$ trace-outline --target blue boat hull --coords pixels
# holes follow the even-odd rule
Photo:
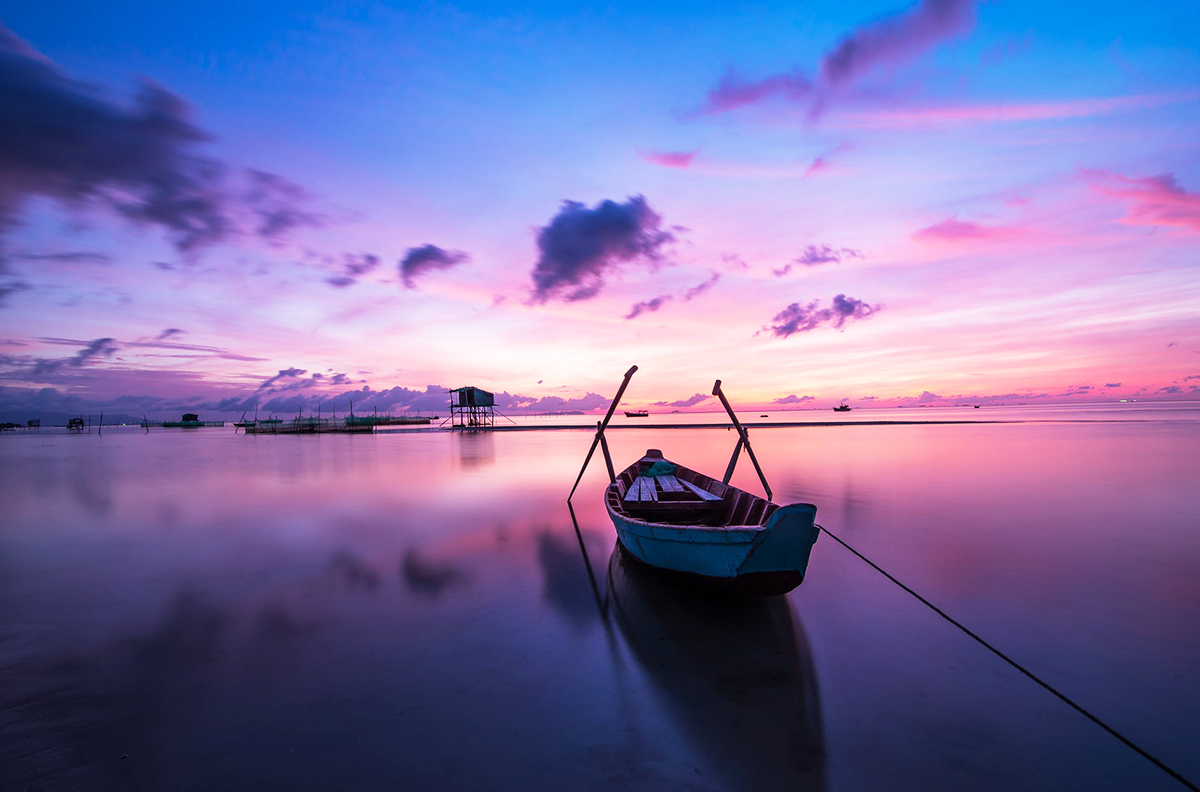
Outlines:
[[[637,559],[653,567],[695,577],[712,584],[759,593],[774,594],[790,591],[802,582],[819,529],[815,525],[816,506],[802,503],[775,508],[762,525],[687,525],[640,518],[621,509],[620,488],[614,483],[606,493],[605,504],[622,546]],[[742,491],[720,485],[727,498]]]

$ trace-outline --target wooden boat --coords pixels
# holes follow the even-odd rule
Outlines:
[[[613,522],[621,545],[640,561],[656,568],[697,578],[711,584],[757,594],[783,594],[801,584],[819,530],[815,523],[816,506],[804,502],[783,506],[771,502],[771,490],[749,444],[748,433],[734,413],[716,381],[713,390],[727,410],[739,438],[724,477],[721,481],[665,459],[660,450],[652,449],[619,474],[615,473],[603,432],[620,397],[637,367],[630,368],[607,417],[601,423],[584,464],[585,470],[598,444],[602,447],[611,480],[604,493],[605,507]],[[762,482],[766,499],[729,485],[741,449],[745,448]]]
[[[635,410],[633,411],[625,411],[626,417],[648,417],[648,410]]]
[[[780,505],[667,460],[658,449],[649,449],[644,456],[620,473],[605,491],[605,505],[622,546],[640,561],[658,568],[709,579],[711,583],[759,594],[783,594],[801,584],[818,531],[815,524],[816,507],[811,504]]]

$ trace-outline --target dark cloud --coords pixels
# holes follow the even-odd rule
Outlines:
[[[655,263],[661,260],[663,247],[676,239],[671,232],[661,227],[662,218],[652,210],[642,195],[635,195],[622,204],[607,199],[591,209],[576,201],[564,201],[559,212],[548,225],[539,230],[537,240],[539,259],[532,273],[534,285],[532,299],[538,304],[556,296],[568,301],[590,299],[603,289],[605,273],[623,263],[640,259]]]
[[[427,244],[423,246],[409,248],[399,263],[399,272],[405,287],[411,289],[416,288],[415,277],[430,271],[447,269],[465,262],[471,258],[466,253],[457,251],[448,251],[431,244]]]
[[[13,280],[0,284],[0,308],[5,306],[9,297],[20,292],[30,290],[31,288],[28,283],[17,280]]]
[[[37,359],[27,375],[34,380],[56,374],[64,369],[70,368],[74,369],[81,368],[98,357],[110,357],[120,348],[113,338],[99,338],[84,344],[84,348],[70,358],[48,359]]]
[[[712,288],[720,279],[720,274],[714,271],[709,278],[703,282],[686,290],[681,297],[684,302],[688,302]]]
[[[343,257],[343,274],[326,278],[327,283],[337,288],[344,288],[357,282],[359,277],[378,268],[381,262],[380,257],[373,254],[366,253],[358,255],[346,253]],[[327,256],[320,256],[319,259],[324,263],[332,263],[336,260]]]
[[[848,248],[834,249],[826,244],[819,246],[809,244],[800,256],[780,269],[774,269],[773,273],[778,277],[785,275],[797,264],[810,267],[828,263],[835,263],[840,262],[847,258],[865,258],[860,251]]]
[[[307,371],[292,367],[284,370],[279,370],[277,374],[263,381],[258,387],[258,391],[266,390],[281,381],[294,379],[307,373]]]
[[[156,337],[156,340],[161,341],[174,336],[184,334],[184,330],[177,328],[167,328]]]
[[[1184,377],[1184,381],[1195,380],[1200,380],[1200,373],[1195,375],[1189,375]],[[1110,387],[1115,387],[1120,385],[1120,382],[1115,385],[1110,385]]]
[[[730,72],[708,95],[701,112],[711,114],[726,112],[777,97],[807,106],[811,117],[819,115],[832,99],[845,93],[869,74],[886,66],[898,66],[913,61],[942,41],[969,31],[974,22],[974,0],[922,0],[905,10],[859,27],[841,39],[836,47],[823,57],[817,78],[811,79],[799,69],[757,80],[742,80]]]
[[[657,311],[661,308],[663,304],[671,299],[671,295],[662,295],[646,301],[642,301],[633,305],[630,311],[624,318],[628,320],[633,319],[644,313]]]
[[[243,195],[244,202],[259,219],[255,229],[260,236],[272,241],[299,227],[321,227],[328,221],[323,215],[304,209],[305,204],[311,200],[311,196],[306,189],[277,174],[255,169],[246,169],[249,185]]]
[[[798,404],[815,400],[815,396],[807,395],[799,397],[794,394],[792,394],[785,397],[774,399],[772,403],[781,404]]]
[[[1155,392],[1161,394],[1179,394],[1183,392],[1182,388],[1176,385],[1168,385],[1160,388]]]
[[[111,262],[111,257],[100,252],[79,251],[77,252],[43,253],[39,254],[28,253],[13,255],[12,259],[18,261],[37,262],[60,263],[107,264]]]
[[[773,318],[772,324],[766,327],[777,337],[785,338],[796,333],[809,331],[826,324],[840,330],[847,321],[854,319],[864,319],[881,310],[883,306],[878,304],[873,306],[857,299],[838,294],[833,300],[830,308],[819,308],[820,300],[815,300],[803,306],[798,303],[792,303]]]
[[[57,200],[74,209],[89,205],[105,206],[134,222],[162,228],[180,252],[192,252],[224,241],[237,231],[244,214],[256,217],[253,232],[270,239],[300,224],[317,224],[317,216],[298,208],[302,190],[278,176],[250,170],[249,187],[240,198],[226,188],[227,166],[198,152],[210,137],[192,121],[192,110],[184,99],[155,83],[144,79],[131,106],[121,106],[96,89],[71,77],[0,25],[0,234],[17,222],[17,214],[27,200],[38,195]]]
[[[693,406],[712,397],[711,394],[698,393],[686,399],[670,402],[661,401],[652,403],[656,406],[674,407],[679,408]]]
[[[1105,386],[1107,388],[1114,388],[1121,387],[1122,383],[1120,382],[1117,382],[1113,383],[1106,383]]]
[[[726,73],[717,87],[710,91],[701,112],[709,114],[728,112],[744,106],[755,104],[773,97],[780,96],[797,103],[803,102],[811,96],[814,86],[810,78],[797,69],[789,73],[775,75],[755,81],[747,81],[740,78],[732,70]]]

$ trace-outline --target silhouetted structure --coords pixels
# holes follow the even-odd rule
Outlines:
[[[450,397],[451,427],[472,428],[493,427],[495,422],[494,397],[492,393],[470,386],[449,390]]]

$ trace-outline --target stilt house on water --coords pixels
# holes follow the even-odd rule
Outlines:
[[[457,428],[489,428],[495,425],[494,394],[472,386],[449,390],[450,398],[451,426]]]

